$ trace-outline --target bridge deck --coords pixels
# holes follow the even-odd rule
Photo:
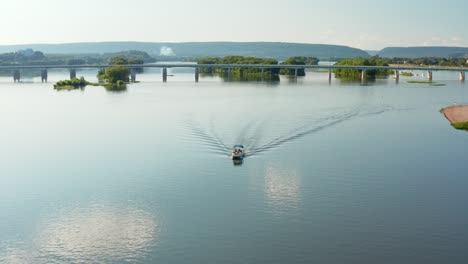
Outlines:
[[[234,69],[238,68],[251,69],[307,69],[326,70],[343,69],[366,70],[406,70],[410,71],[414,70],[425,71],[443,71],[464,72],[468,72],[468,68],[452,67],[421,67],[399,66],[347,66],[325,65],[269,65],[247,64],[199,64],[177,63],[172,64],[151,64],[129,65],[124,65],[129,68],[217,68]],[[16,66],[0,66],[0,70],[13,70],[36,69],[99,69],[112,67],[116,65],[20,65]]]

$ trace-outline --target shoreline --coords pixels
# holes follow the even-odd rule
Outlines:
[[[441,111],[449,122],[451,123],[451,125],[458,129],[463,129],[465,130],[468,124],[468,105],[459,105],[457,106],[453,106],[445,108],[444,107]]]

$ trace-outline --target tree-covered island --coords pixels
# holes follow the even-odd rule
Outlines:
[[[198,64],[215,64],[248,65],[278,65],[278,61],[274,59],[265,59],[252,57],[234,56],[229,56],[222,58],[213,57],[209,57],[201,58],[198,62]],[[230,74],[231,80],[236,80],[240,81],[245,80],[261,80],[262,76],[262,70],[258,68],[232,68]],[[224,77],[228,77],[229,70],[225,68],[200,68],[200,73],[211,74],[218,74]],[[268,69],[264,69],[264,80],[276,81],[279,80],[278,73],[279,75],[279,69],[275,68],[270,68]]]
[[[348,60],[343,60],[334,64],[337,66],[389,66],[385,60],[377,59],[346,59]],[[352,69],[334,69],[335,77],[339,79],[352,80],[361,80],[361,71]],[[366,70],[366,78],[372,80],[378,78],[385,78],[394,73],[394,72],[390,70]]]
[[[211,57],[205,57],[198,60],[198,64],[219,64],[242,65],[280,65],[278,61],[274,59],[237,56],[228,56],[223,58]],[[230,74],[230,79],[236,81],[238,80],[257,81],[262,79],[262,69],[258,68],[232,68]],[[263,79],[269,81],[279,81],[279,75],[295,75],[295,69],[265,68],[263,71]],[[281,65],[318,65],[318,59],[313,57],[293,57],[281,63]],[[225,68],[200,68],[200,73],[211,74],[218,74],[224,77],[228,76],[229,70]],[[304,69],[298,69],[298,76],[305,76],[305,72]]]
[[[318,65],[319,61],[317,58],[313,57],[292,57],[281,63],[281,65]],[[294,76],[295,74],[295,69],[281,69],[279,74],[283,75]],[[298,76],[305,76],[306,74],[305,70],[303,69],[298,69]]]

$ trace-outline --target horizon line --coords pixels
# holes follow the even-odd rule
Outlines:
[[[337,46],[346,47],[357,49],[364,51],[381,51],[387,48],[468,48],[468,46],[459,46],[455,45],[451,46],[450,45],[442,46],[389,46],[379,49],[373,49],[359,48],[342,44],[313,43],[298,42],[276,41],[212,41],[146,41],[124,40],[116,40],[114,41],[95,41],[73,42],[51,43],[30,43],[8,44],[0,44],[0,47],[13,46],[41,45],[62,45],[85,44],[93,44],[116,43],[135,43],[158,44],[175,44],[198,43],[282,43],[287,44],[310,45]]]

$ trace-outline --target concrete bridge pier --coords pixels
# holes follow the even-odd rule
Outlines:
[[[394,77],[397,82],[399,81],[400,77],[400,72],[397,70],[395,70],[394,73],[395,73]]]
[[[294,76],[297,81],[298,75],[298,68],[295,68],[294,75]]]
[[[466,73],[464,72],[460,72],[460,73],[459,77],[460,81],[465,81],[465,79]]]
[[[364,84],[366,80],[366,76],[367,76],[366,70],[362,70],[361,73],[361,83]]]
[[[427,76],[428,80],[431,81],[433,80],[433,72],[432,71],[428,71]]]
[[[332,80],[332,71],[333,70],[329,69],[328,74],[328,80],[330,84]]]
[[[167,68],[163,68],[162,76],[163,78],[163,82],[167,82]]]
[[[136,76],[137,70],[134,68],[131,69],[130,77],[130,81],[133,83],[137,82],[136,81]]]
[[[70,80],[74,78],[76,78],[76,70],[74,69],[70,69]]]
[[[199,80],[199,68],[195,68],[195,82],[197,82],[198,84]]]
[[[15,70],[13,73],[14,82],[20,82],[20,72],[19,70]]]
[[[47,83],[48,75],[48,73],[47,69],[42,69],[41,72],[41,82],[42,82],[45,83],[43,82]]]
[[[265,69],[263,68],[261,68],[261,80],[263,83],[264,79],[264,75]]]
[[[227,75],[228,78],[228,81],[232,80],[231,79],[231,68],[228,68],[227,73],[228,77]]]

